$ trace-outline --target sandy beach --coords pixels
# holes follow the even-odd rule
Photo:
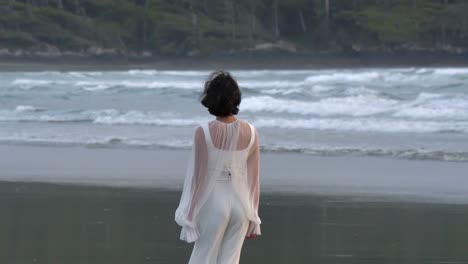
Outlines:
[[[254,241],[246,240],[241,259],[242,263],[468,263],[466,247],[468,235],[468,207],[466,174],[468,164],[451,162],[412,161],[383,158],[355,157],[317,157],[304,155],[264,153],[262,157],[262,192],[260,210],[263,222],[263,235]],[[185,263],[189,258],[192,245],[179,241],[179,228],[172,218],[179,200],[184,168],[172,161],[189,155],[185,150],[101,149],[73,147],[47,147],[3,145],[0,149],[1,157],[0,209],[2,213],[0,220],[0,263]],[[439,173],[444,173],[443,181],[437,184],[433,181],[441,178]]]
[[[451,162],[397,159],[384,157],[334,156],[327,157],[294,153],[276,153],[264,152],[261,156],[261,171],[262,191],[266,193],[306,194],[348,196],[361,200],[381,200],[468,204],[468,180],[466,176],[468,162]],[[0,180],[10,181],[62,183],[85,185],[96,185],[112,187],[127,187],[143,189],[162,189],[179,191],[182,187],[189,151],[180,149],[103,148],[99,147],[61,146],[63,147],[44,146],[40,145],[0,145],[0,168]],[[183,161],[182,165],[175,161]]]

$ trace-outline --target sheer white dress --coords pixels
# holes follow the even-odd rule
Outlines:
[[[182,227],[179,239],[195,243],[189,263],[194,264],[238,263],[243,242],[246,236],[252,234],[261,235],[260,225],[261,221],[258,214],[260,188],[259,175],[259,143],[257,129],[246,120],[237,119],[233,122],[226,123],[216,120],[198,126],[195,131],[194,140],[186,172],[180,203],[175,213],[175,221]]]

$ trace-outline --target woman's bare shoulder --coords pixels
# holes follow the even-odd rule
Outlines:
[[[247,125],[250,125],[254,127],[255,128],[254,124],[250,121],[245,119],[241,119],[239,120]]]
[[[257,133],[257,131],[256,127],[253,123],[249,121],[245,121],[246,123],[247,124],[252,127],[254,132]]]
[[[202,139],[200,138],[204,138],[204,129],[202,124],[197,124],[195,127],[195,138]]]

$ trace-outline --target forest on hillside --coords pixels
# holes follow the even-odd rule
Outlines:
[[[0,6],[0,48],[9,52],[17,51],[97,53],[97,51],[121,54],[172,55],[193,56],[243,50],[260,50],[264,48],[278,48],[293,52],[315,53],[320,52],[344,52],[409,50],[444,51],[459,53],[468,51],[468,1],[462,0],[4,0]]]

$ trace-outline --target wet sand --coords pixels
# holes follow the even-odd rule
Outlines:
[[[179,228],[173,221],[173,213],[179,198],[179,192],[169,190],[82,186],[39,183],[1,182],[0,187],[0,263],[62,263],[66,264],[139,263],[187,263],[193,245],[178,240]],[[345,197],[329,196],[263,194],[260,209],[263,221],[262,229],[263,235],[254,240],[246,240],[240,263],[468,263],[468,205],[454,205],[446,204],[355,201]]]
[[[345,195],[367,200],[419,201],[441,203],[468,203],[468,163],[419,160],[403,160],[381,157],[372,157],[336,156],[326,157],[307,155],[296,153],[262,153],[260,163],[261,188],[263,193],[286,193],[324,195]],[[11,181],[66,183],[120,187],[181,190],[184,178],[189,151],[177,149],[148,149],[102,148],[71,146],[46,146],[0,145],[0,180]]]
[[[254,240],[246,240],[240,263],[468,263],[468,190],[467,163],[398,160],[386,158],[356,157],[318,157],[294,154],[261,153],[262,189],[260,211],[263,235]],[[0,145],[0,154],[0,263],[94,264],[111,263],[187,263],[192,246],[179,240],[180,229],[172,219],[179,200],[188,150],[108,149],[97,148]]]

